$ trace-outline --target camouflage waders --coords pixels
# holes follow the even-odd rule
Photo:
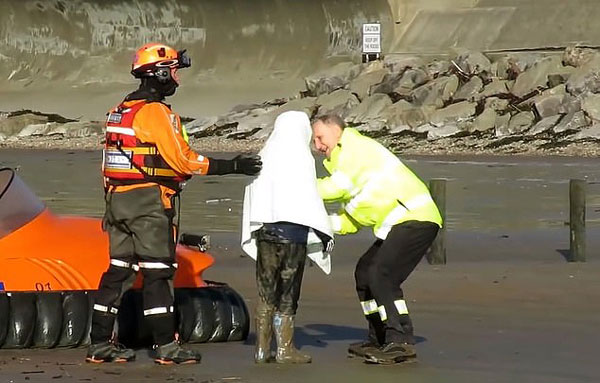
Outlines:
[[[293,243],[263,229],[258,232],[257,243],[258,250],[256,274],[259,297],[259,302],[256,309],[256,324],[257,340],[255,356],[255,362],[260,363],[268,362],[271,356],[270,347],[273,332],[275,333],[277,344],[276,362],[281,363],[310,363],[310,356],[300,353],[293,345],[294,319],[297,309],[306,258],[306,244]]]

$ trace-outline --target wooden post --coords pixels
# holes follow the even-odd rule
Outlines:
[[[585,253],[586,249],[585,210],[586,212],[586,181],[583,180],[571,179],[570,183],[570,262],[586,262],[586,257]]]
[[[432,245],[430,251],[427,255],[427,261],[431,264],[446,264],[446,223],[445,221],[443,227],[438,233],[437,236]],[[432,197],[436,204],[444,221],[446,217],[446,180],[442,179],[432,179],[429,186]]]

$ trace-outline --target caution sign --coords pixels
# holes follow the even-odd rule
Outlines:
[[[370,23],[368,24],[363,24],[362,28],[363,42],[363,53],[380,54],[381,52],[381,24],[377,23]]]

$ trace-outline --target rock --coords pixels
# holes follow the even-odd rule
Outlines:
[[[282,105],[274,111],[277,116],[282,113],[288,111],[301,111],[306,113],[310,118],[318,108],[317,102],[318,98],[310,97],[305,97],[291,100],[285,104]]]
[[[508,57],[509,69],[509,77],[514,79],[518,77],[522,73],[523,73],[537,64],[539,61],[544,59],[544,57],[538,54],[524,53],[513,53]]]
[[[495,109],[491,108],[486,108],[480,115],[476,117],[471,126],[470,132],[484,132],[493,129],[495,126],[498,115]]]
[[[292,110],[305,112],[310,118],[318,108],[317,101],[318,99],[314,97],[306,97],[304,98],[294,99],[278,107],[262,108],[253,110],[247,115],[237,120],[237,126],[226,137],[239,139],[246,138],[251,136],[255,138],[265,138],[269,136],[272,131],[275,120],[281,113]],[[321,97],[328,97],[326,95]]]
[[[195,120],[185,125],[186,130],[189,136],[193,136],[197,134],[200,134],[216,124],[219,119],[216,115],[212,117],[203,117]]]
[[[463,132],[456,124],[449,124],[442,127],[434,127],[428,130],[427,135],[427,139],[430,140],[454,136]]]
[[[566,48],[563,54],[562,60],[564,65],[568,65],[574,67],[579,67],[589,62],[594,56],[598,54],[597,50],[575,46],[571,46]]]
[[[453,75],[448,77],[440,77],[413,90],[410,94],[414,104],[420,106],[434,106],[441,109],[454,95],[458,87],[459,81],[457,75]]]
[[[432,125],[427,123],[419,126],[414,129],[414,132],[417,133],[427,133],[432,130],[436,129],[436,127]]]
[[[425,63],[422,58],[418,57],[410,56],[406,57],[395,55],[386,55],[383,60],[383,66],[389,70],[392,74],[399,75],[403,74],[407,69],[411,68],[415,68],[424,67]]]
[[[541,118],[549,117],[556,115],[560,113],[560,108],[563,103],[566,96],[566,88],[564,84],[563,84],[543,92],[542,94],[533,98],[532,101],[534,107]]]
[[[385,121],[381,120],[372,120],[367,123],[357,126],[356,129],[362,132],[374,133],[381,132],[381,131],[386,129],[386,125]]]
[[[46,131],[46,135],[50,136],[55,135],[59,135],[64,137],[73,138],[80,138],[100,135],[104,134],[104,123],[95,121],[83,121],[79,122],[71,122],[59,125],[55,125]]]
[[[453,96],[453,100],[458,101],[464,101],[462,100],[471,101],[477,101],[479,98],[479,94],[483,89],[483,82],[480,77],[474,76],[457,91]]]
[[[425,71],[429,77],[433,79],[450,74],[453,68],[453,66],[451,62],[447,60],[436,60],[428,63],[425,67]]]
[[[506,95],[510,93],[510,89],[513,85],[514,81],[502,80],[494,79],[493,81],[486,85],[480,95],[482,98],[486,98],[501,95]]]
[[[560,57],[553,57],[544,58],[535,63],[533,66],[518,76],[511,90],[511,93],[518,97],[523,97],[542,88],[548,87],[548,75],[557,74],[563,72],[563,68]]]
[[[572,75],[572,74],[576,72],[576,68],[570,67],[563,67],[563,68],[560,73],[550,74],[548,77],[548,85],[552,88],[562,84],[566,84]]]
[[[554,133],[560,133],[570,131],[574,131],[579,130],[584,127],[588,126],[588,123],[583,112],[579,111],[565,115],[561,121],[553,128]]]
[[[57,124],[53,123],[44,123],[42,124],[35,124],[29,125],[22,129],[16,136],[19,137],[42,136],[44,135]]]
[[[381,112],[386,108],[392,104],[391,98],[384,94],[376,94],[367,98],[360,104],[352,109],[347,115],[346,120],[348,123],[359,124],[367,123],[369,121],[382,119]]]
[[[600,54],[596,54],[587,62],[576,69],[571,75],[566,83],[566,88],[569,93],[576,96],[581,94],[590,92],[592,93],[596,93],[600,92]]]
[[[394,90],[398,85],[402,77],[402,74],[394,73],[387,73],[384,77],[380,84],[374,85],[370,90],[371,95],[378,94],[393,94]]]
[[[426,83],[430,80],[429,76],[423,69],[419,68],[412,68],[405,71],[399,80],[397,86],[393,89],[394,93],[405,96],[409,95],[412,90]]]
[[[520,112],[511,117],[508,128],[508,133],[511,135],[515,134],[519,134],[529,129],[532,125],[535,119],[535,117],[532,112]]]
[[[564,114],[568,114],[577,112],[581,110],[581,106],[582,100],[580,96],[573,96],[569,94],[566,94],[560,107],[559,108],[559,113]]]
[[[493,78],[505,80],[514,79],[512,76],[513,74],[511,70],[511,64],[509,56],[501,56],[499,59],[492,63],[490,70],[490,74]]]
[[[431,109],[422,107],[417,107],[404,100],[401,100],[396,103],[389,106],[381,112],[381,118],[387,122],[387,126],[391,133],[398,133],[401,131],[413,129],[424,124],[430,119]]]
[[[390,134],[398,134],[407,131],[412,131],[413,129],[411,126],[407,125],[394,125],[390,128],[389,122],[385,123],[387,124],[388,130]]]
[[[444,125],[448,123],[453,123],[455,124],[461,121],[467,120],[475,115],[475,111],[477,104],[464,101],[454,104],[450,105],[443,109],[435,111],[431,117],[430,123],[435,126],[440,126]]]
[[[557,115],[544,118],[535,124],[527,134],[533,136],[551,130],[560,120],[564,116],[560,115]]]
[[[252,136],[258,138],[267,138],[272,131],[275,120],[278,115],[275,111],[270,111],[272,112],[255,115],[250,114],[238,120],[236,128],[231,131],[227,132],[227,138],[234,138],[238,139],[245,138]]]
[[[22,131],[26,127],[30,125],[43,124],[48,123],[48,117],[31,113],[19,114],[21,115],[12,116],[10,115],[0,120],[0,133],[4,134],[7,137],[13,136]]]
[[[581,105],[582,109],[591,119],[596,121],[600,121],[600,94],[587,94],[583,99]]]
[[[565,97],[564,95],[547,95],[539,99],[533,104],[538,114],[542,118],[544,118],[559,114],[560,112],[560,108]]]
[[[509,105],[509,101],[507,99],[503,99],[495,97],[490,97],[485,100],[485,109],[489,108],[495,111],[499,111],[501,112],[507,110]]]
[[[595,139],[597,140],[600,139],[600,123],[596,123],[590,127],[582,129],[579,133],[575,134],[572,139],[574,140]]]
[[[361,67],[360,65],[349,62],[342,62],[330,68],[320,71],[305,78],[306,91],[308,96],[316,96],[316,91],[317,87],[320,82],[325,82],[329,79],[335,77],[339,78],[343,82],[348,83],[360,73]]]
[[[315,85],[314,89],[310,94],[314,96],[318,96],[330,93],[336,90],[345,88],[349,84],[346,80],[336,76],[337,77],[330,77],[322,79]]]
[[[363,100],[371,94],[371,88],[381,83],[386,75],[389,73],[387,69],[381,69],[362,73],[350,83],[349,90],[357,96],[359,100]]]
[[[509,113],[505,113],[507,114],[497,116],[495,124],[495,133],[496,137],[502,137],[510,135],[509,130],[509,124],[511,119],[511,115]]]
[[[318,114],[324,114],[332,113],[340,115],[344,119],[351,109],[352,109],[360,103],[357,97],[349,90],[338,90],[330,94],[320,96],[316,99],[316,103],[319,107]]]
[[[466,51],[458,55],[455,61],[456,65],[466,74],[471,76],[476,75],[482,75],[480,74],[488,75],[491,71],[491,62],[486,56],[479,52],[474,52]]]

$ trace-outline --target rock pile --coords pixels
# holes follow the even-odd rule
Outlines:
[[[91,121],[81,121],[70,119],[54,114],[49,114],[31,111],[32,110],[23,110],[15,112],[0,112],[0,142],[9,141],[18,141],[27,138],[41,137],[54,139],[73,138],[80,138],[100,135],[103,134],[103,123]]]
[[[304,111],[311,116],[327,113],[338,113],[349,125],[383,141],[389,146],[398,150],[420,153],[550,153],[578,155],[600,155],[600,75],[600,52],[592,49],[570,46],[562,54],[514,53],[488,57],[480,52],[462,51],[454,57],[426,60],[422,57],[392,56],[367,64],[344,62],[305,78],[305,88],[296,97],[272,100],[260,104],[238,105],[225,115],[184,120],[194,145],[202,147],[202,143],[217,139],[219,150],[256,149],[270,133],[275,119],[280,113],[290,110]],[[42,142],[42,146],[61,147],[98,147],[102,144],[103,122],[69,120],[60,116],[29,111],[0,113],[0,147],[17,147]]]
[[[503,55],[492,60],[482,53],[465,51],[450,59],[436,59],[428,62],[419,57],[387,56],[384,60],[365,64],[343,63],[305,78],[306,88],[297,98],[273,100],[262,104],[240,105],[224,116],[196,120],[187,125],[189,133],[194,137],[219,136],[234,138],[263,138],[268,136],[277,115],[288,110],[303,110],[312,116],[325,113],[336,113],[341,115],[349,125],[374,136],[402,136],[411,135],[418,139],[436,140],[449,137],[477,136],[486,139],[491,148],[520,140],[552,145],[588,139],[600,139],[600,52],[580,47],[569,47],[560,55],[546,55],[539,53],[518,53]]]

